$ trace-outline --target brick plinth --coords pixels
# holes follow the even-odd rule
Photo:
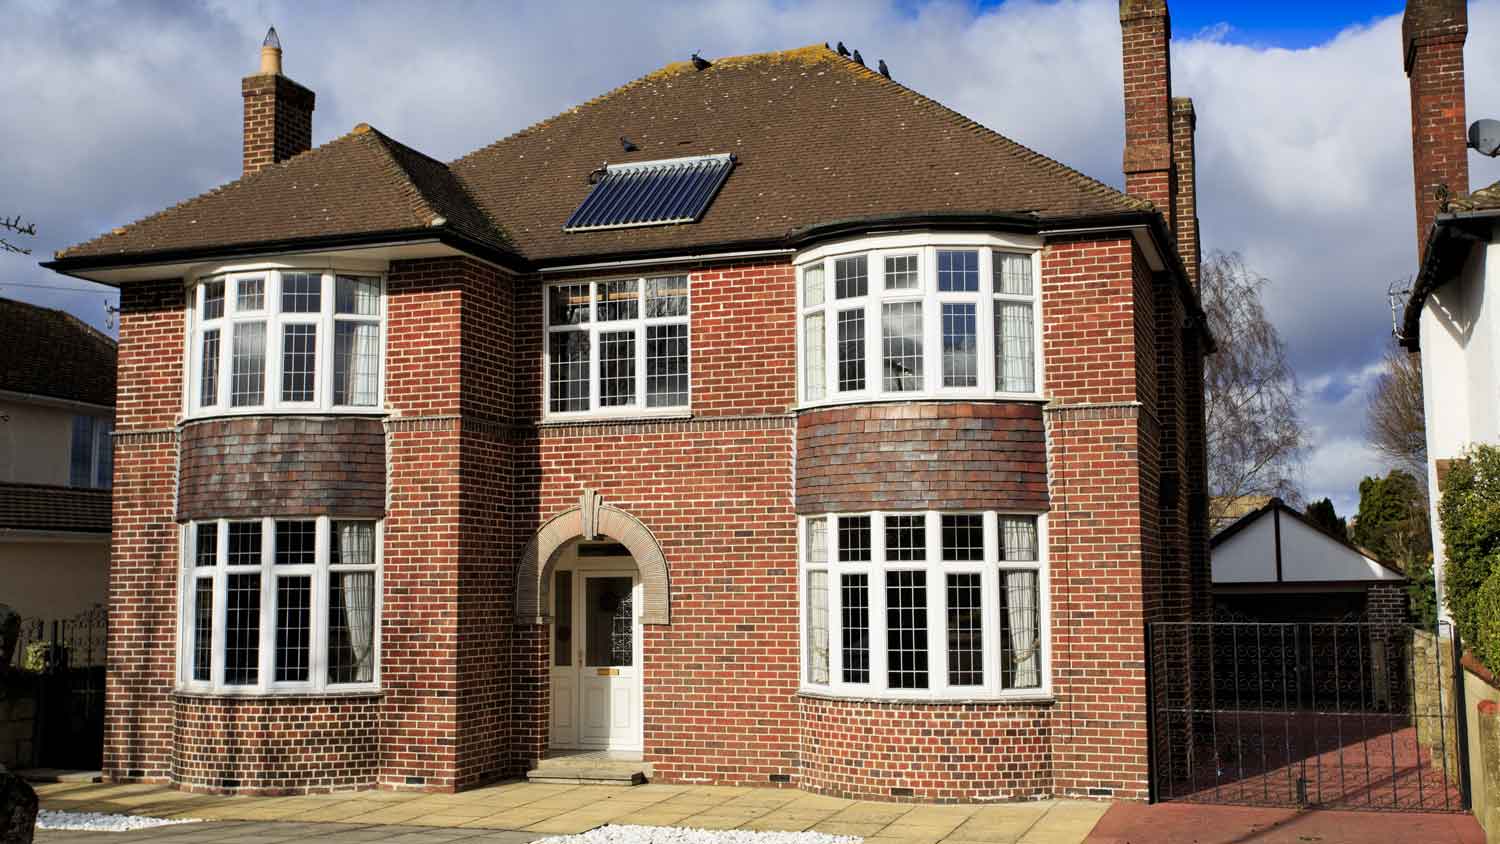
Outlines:
[[[378,695],[253,698],[213,698],[175,694],[172,703],[173,733],[171,782],[188,791],[268,795],[313,793],[374,787],[380,761],[380,699]]]
[[[1053,793],[1049,704],[1002,703],[936,703],[845,700],[802,695],[801,788],[845,798],[933,802],[1015,800],[1045,797]]]

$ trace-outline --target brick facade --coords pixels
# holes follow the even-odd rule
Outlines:
[[[641,626],[644,755],[658,781],[796,787],[833,795],[928,801],[1027,799],[1052,795],[1141,799],[1147,795],[1145,623],[1195,617],[1208,607],[1200,345],[1195,297],[1175,258],[1150,255],[1131,231],[1048,237],[1040,253],[1043,397],[1030,401],[924,400],[798,410],[796,276],[792,256],[634,266],[608,276],[682,274],[690,278],[691,413],[668,418],[551,421],[543,416],[543,282],[601,278],[600,273],[513,273],[465,256],[392,261],[386,272],[382,418],[267,416],[185,421],[181,417],[185,333],[183,280],[126,284],[122,291],[106,776],[215,791],[278,793],[372,787],[452,791],[524,772],[550,748],[552,626],[515,612],[517,561],[538,527],[593,492],[646,527],[667,563],[669,622]],[[840,699],[801,693],[798,515],[929,508],[1046,513],[1051,690],[1033,699],[928,702]],[[198,518],[326,514],[383,518],[379,692],[351,695],[233,698],[175,692],[179,523]],[[1166,51],[1169,27],[1161,0],[1124,2],[1128,185],[1160,210],[1194,275],[1197,262],[1189,113],[1171,103]],[[246,172],[299,151],[312,94],[278,75],[246,79]]]

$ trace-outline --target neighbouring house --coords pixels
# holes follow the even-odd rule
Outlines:
[[[435,160],[367,125],[312,150],[313,92],[284,76],[273,30],[258,73],[244,79],[243,178],[56,255],[47,267],[121,289],[121,350],[106,776],[203,790],[262,793],[358,788],[453,790],[526,772],[557,750],[601,750],[645,765],[659,782],[755,784],[905,801],[1148,795],[1145,623],[1206,617],[1210,610],[1201,362],[1212,346],[1199,304],[1193,103],[1170,94],[1168,11],[1163,0],[1122,1],[1126,132],[1124,194],[1031,150],[824,46],[670,65],[449,163]]]
[[[0,297],[0,509],[0,601],[27,619],[65,620],[107,602],[111,528],[112,443],[116,390],[116,344],[108,336],[64,312]]]
[[[1407,623],[1406,577],[1398,570],[1361,549],[1325,531],[1278,498],[1270,498],[1263,506],[1246,514],[1211,539],[1212,578],[1215,610],[1235,619],[1277,623],[1356,621],[1395,626]]]
[[[1464,46],[1468,30],[1465,0],[1409,0],[1403,22],[1405,66],[1411,89],[1412,141],[1419,269],[1396,331],[1404,348],[1421,356],[1435,577],[1440,611],[1447,618],[1444,585],[1446,553],[1436,509],[1447,467],[1472,444],[1500,442],[1500,306],[1490,294],[1500,289],[1500,256],[1497,227],[1500,222],[1500,182],[1470,193],[1465,107]],[[1491,255],[1497,258],[1495,267],[1488,266]]]

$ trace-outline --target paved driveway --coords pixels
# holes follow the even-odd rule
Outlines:
[[[530,837],[503,839],[510,844],[547,835],[578,833],[606,824],[787,831],[811,830],[864,837],[867,844],[1081,844],[1108,807],[1105,803],[1061,800],[987,805],[911,805],[848,800],[804,793],[796,790],[648,784],[629,788],[508,783],[455,794],[421,794],[375,791],[273,798],[221,797],[180,792],[164,786],[63,783],[38,786],[43,808],[224,821],[314,823],[351,841],[406,841],[412,844],[440,844],[463,832],[479,841],[495,830],[518,830]],[[262,841],[288,827],[211,829],[195,824],[153,829],[156,834],[46,833],[45,842],[155,840],[194,844],[210,841]],[[221,837],[193,839],[195,829]],[[284,840],[310,836],[304,831],[287,834]]]
[[[1484,832],[1472,815],[1456,813],[1403,813],[1379,811],[1309,810],[1171,803],[1153,805],[1114,803],[1087,839],[1088,844],[1485,844]]]

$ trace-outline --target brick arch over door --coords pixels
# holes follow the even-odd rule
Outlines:
[[[515,621],[519,624],[550,622],[550,613],[543,610],[551,606],[548,578],[553,557],[562,546],[571,540],[584,537],[584,511],[576,507],[558,514],[542,526],[527,544],[519,560],[516,583]],[[615,507],[604,505],[597,508],[596,534],[617,540],[626,547],[636,562],[644,592],[642,620],[645,624],[668,624],[670,616],[668,570],[664,555],[654,535],[635,517]]]

